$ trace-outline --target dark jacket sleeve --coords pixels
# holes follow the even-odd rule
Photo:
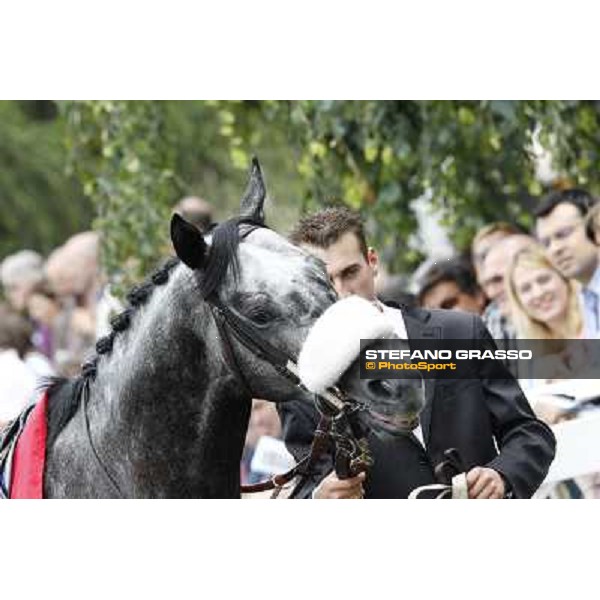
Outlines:
[[[556,440],[550,428],[535,416],[518,382],[500,361],[488,361],[482,369],[482,382],[491,420],[492,428],[499,452],[498,456],[486,465],[502,474],[509,484],[514,497],[519,498],[530,498],[543,481],[555,456]],[[479,317],[475,317],[474,328],[474,337],[481,349],[496,350],[496,345],[484,324]]]
[[[315,430],[318,424],[318,414],[314,406],[305,402],[295,400],[287,402],[279,403],[277,407],[282,424],[282,436],[288,450],[297,462],[309,453]],[[314,490],[320,482],[333,468],[332,450],[323,453],[313,466],[308,474],[297,482],[291,498],[310,498]]]

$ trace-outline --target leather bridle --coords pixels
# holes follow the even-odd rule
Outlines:
[[[320,415],[320,420],[316,428],[309,453],[305,456],[288,472],[274,476],[268,480],[257,484],[240,486],[242,493],[250,493],[274,489],[275,498],[284,486],[297,476],[308,477],[312,467],[332,441],[335,448],[335,467],[338,477],[343,478],[354,476],[370,467],[373,462],[366,439],[367,433],[360,420],[360,413],[366,409],[364,404],[349,396],[335,385],[318,394],[313,394],[316,409]],[[243,388],[250,397],[254,396],[238,362],[231,341],[230,332],[239,342],[255,356],[271,365],[280,374],[294,385],[306,390],[299,377],[296,360],[284,351],[274,346],[260,334],[259,329],[244,317],[233,311],[222,303],[216,292],[206,298],[222,341],[223,353],[226,361]],[[260,226],[254,223],[245,223],[250,226],[239,237],[243,239]]]
[[[365,410],[365,405],[350,397],[337,387],[332,387],[318,394],[313,394],[315,405],[320,415],[320,420],[315,432],[309,453],[305,456],[288,472],[274,476],[266,481],[256,484],[240,486],[242,493],[251,493],[275,489],[273,497],[276,497],[284,486],[297,476],[307,477],[313,465],[328,447],[331,440],[335,447],[335,467],[339,478],[352,477],[372,465],[372,460],[366,439],[366,432],[359,419],[360,412]],[[296,361],[285,352],[276,348],[262,336],[256,327],[221,302],[216,295],[207,299],[222,341],[223,353],[226,361],[240,383],[250,397],[254,395],[236,359],[229,332],[246,348],[256,356],[274,367],[276,371],[294,385],[305,389],[298,376]]]
[[[276,348],[261,335],[257,327],[224,304],[216,291],[209,296],[205,298],[211,310],[221,338],[223,342],[224,354],[229,365],[246,391],[252,396],[253,395],[235,357],[228,330],[229,329],[242,345],[249,350],[257,357],[265,361],[275,368],[281,375],[296,385],[303,387],[298,375],[296,361],[283,350]],[[320,395],[324,406],[337,413],[343,409],[345,404],[351,400],[336,387],[328,389]],[[251,233],[257,229],[266,227],[251,221],[245,221],[241,223],[247,226],[246,230],[240,234],[240,240],[244,239]]]

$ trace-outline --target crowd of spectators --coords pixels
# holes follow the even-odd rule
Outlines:
[[[547,341],[551,352],[561,357],[570,356],[566,351],[568,340],[597,339],[600,332],[600,203],[584,189],[570,189],[552,193],[541,200],[536,210],[534,227],[528,232],[508,223],[491,223],[480,229],[473,238],[469,256],[456,256],[437,262],[415,282],[415,294],[407,293],[404,278],[387,278],[378,283],[381,298],[425,307],[474,312],[481,315],[497,345],[509,348],[519,339]],[[31,250],[24,250],[3,258],[0,264],[0,279],[3,299],[0,304],[0,427],[16,416],[31,398],[41,378],[54,375],[69,376],[76,374],[96,341],[108,328],[111,314],[120,308],[118,301],[110,295],[100,266],[98,234],[83,232],[72,237],[45,257]],[[254,481],[258,476],[252,467],[252,456],[261,437],[279,438],[280,430],[276,411],[263,401],[255,400],[241,469],[243,482]],[[203,232],[209,231],[214,220],[210,203],[196,197],[185,197],[174,208]],[[542,401],[533,406],[539,416],[552,425],[572,415]],[[528,374],[518,374],[524,389],[545,385],[567,376],[558,368],[554,376],[541,378]],[[598,495],[598,485],[580,486],[582,495]]]
[[[458,256],[437,262],[417,282],[416,302],[427,308],[440,308],[470,311],[481,315],[492,336],[500,345],[517,339],[556,340],[597,339],[600,332],[600,248],[596,233],[600,224],[600,205],[592,195],[580,188],[553,192],[542,199],[535,213],[535,223],[531,232],[526,232],[508,223],[487,224],[474,236],[469,257]],[[548,346],[556,349],[556,343]]]
[[[0,266],[0,281],[5,299],[0,306],[0,379],[5,389],[0,394],[0,424],[14,418],[29,400],[41,378],[51,376],[71,376],[77,373],[87,353],[91,350],[100,331],[109,324],[99,322],[98,315],[106,296],[98,259],[98,235],[92,232],[82,232],[70,238],[46,258],[31,250],[23,250],[4,258]]]
[[[434,264],[418,281],[417,302],[426,308],[446,308],[471,311],[481,315],[498,346],[509,349],[524,340],[536,340],[545,360],[529,367],[533,372],[523,372],[521,363],[516,374],[538,416],[551,425],[574,416],[574,411],[552,402],[551,397],[543,393],[549,384],[571,378],[575,372],[573,362],[587,367],[593,379],[598,371],[596,346],[576,341],[598,339],[600,331],[600,203],[584,189],[566,189],[552,192],[541,200],[534,213],[535,221],[531,232],[526,232],[508,223],[494,223],[484,226],[473,238],[470,257],[455,257]],[[598,477],[581,478],[557,488],[554,493],[558,496],[579,497],[600,497]],[[600,397],[600,378],[597,391]]]

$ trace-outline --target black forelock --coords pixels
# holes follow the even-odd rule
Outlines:
[[[216,291],[231,266],[233,278],[237,279],[239,272],[239,263],[237,253],[239,242],[239,218],[234,218],[220,224],[212,230],[212,240],[205,267],[198,274],[200,289],[203,299],[209,298]]]
[[[237,217],[228,220],[220,224],[212,230],[212,240],[205,268],[198,272],[200,291],[204,299],[211,297],[216,291],[230,268],[236,281],[239,274],[239,264],[238,249],[240,241],[240,225],[247,224],[253,228],[265,226],[248,219]]]

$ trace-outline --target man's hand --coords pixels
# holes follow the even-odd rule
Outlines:
[[[363,483],[366,476],[364,471],[354,477],[342,480],[338,478],[333,470],[319,485],[313,493],[313,498],[318,499],[361,499],[364,495]]]
[[[500,499],[504,497],[506,491],[504,481],[501,475],[496,471],[490,468],[480,467],[476,467],[467,472],[467,477],[468,495],[469,499]]]

